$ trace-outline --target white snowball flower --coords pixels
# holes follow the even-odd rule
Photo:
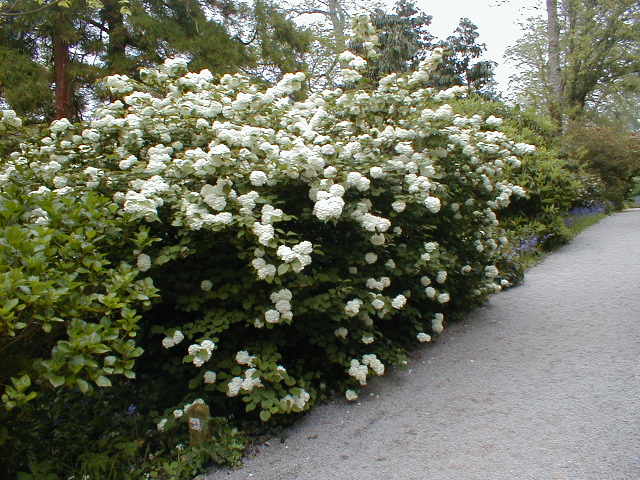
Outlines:
[[[369,172],[371,177],[375,179],[378,179],[383,177],[384,176],[384,172],[382,168],[380,167],[371,167]]]
[[[320,150],[322,154],[327,156],[334,155],[336,152],[335,146],[331,144],[327,144],[322,146]],[[337,174],[337,170],[333,167],[330,166],[325,169],[324,173],[325,177],[329,178],[333,178]]]
[[[417,334],[417,340],[422,343],[429,342],[431,341],[431,336],[423,332],[421,332]]]
[[[204,374],[204,383],[208,384],[212,384],[216,382],[216,378],[217,378],[216,372],[210,371],[206,371]]]
[[[437,272],[437,276],[436,279],[437,283],[442,284],[446,281],[447,277],[447,272],[442,270]]]
[[[361,342],[364,344],[370,344],[374,342],[374,337],[371,335],[363,335],[361,338]]]
[[[233,377],[229,382],[227,385],[227,396],[232,397],[234,397],[238,395],[242,386],[244,379],[241,377]]]
[[[486,267],[485,266],[484,273],[487,278],[493,279],[499,275],[499,271],[495,265],[491,265]]]
[[[212,282],[209,280],[203,280],[200,285],[201,290],[207,292],[211,290],[213,286]]]
[[[334,330],[334,335],[339,338],[345,339],[346,338],[348,334],[348,330],[344,327],[337,328],[339,329]]]
[[[255,367],[255,364],[256,356],[249,355],[248,351],[242,350],[244,351],[238,351],[235,358],[237,363],[241,365],[243,365],[251,367]]]
[[[317,218],[323,221],[339,218],[342,213],[345,203],[341,197],[331,195],[327,192],[323,192],[330,196],[321,198],[315,203],[313,212]],[[321,191],[317,193],[320,195]]]
[[[267,181],[268,180],[267,176],[264,172],[260,171],[254,171],[250,173],[249,179],[252,185],[256,186],[260,186],[264,185]]]
[[[438,334],[442,333],[444,329],[443,325],[444,315],[441,313],[436,313],[433,318],[432,321],[431,326],[433,331]]]
[[[365,354],[362,358],[362,363],[367,366],[373,370],[375,374],[379,376],[383,375],[385,371],[385,367],[383,363],[379,360],[375,354]]]
[[[137,266],[138,268],[141,272],[145,272],[151,268],[151,260],[149,256],[145,254],[139,254],[137,258]]]
[[[356,379],[362,386],[366,385],[366,381],[368,372],[368,366],[360,364],[358,359],[351,360],[349,371],[348,369],[348,374]]]
[[[405,296],[401,294],[399,295],[398,295],[392,300],[391,304],[393,308],[398,309],[402,309],[406,304],[407,300]]]
[[[425,292],[428,298],[433,299],[435,298],[436,294],[436,290],[432,287],[427,287],[425,290]]]
[[[351,317],[355,316],[358,314],[363,303],[360,299],[356,298],[351,300],[347,302],[344,309],[346,314]]]
[[[429,196],[425,199],[424,203],[427,208],[430,212],[435,214],[439,212],[441,207],[441,203],[439,198],[431,196]]]
[[[184,335],[180,330],[176,330],[173,335],[172,338],[174,345],[176,345],[180,343],[185,339]]]
[[[385,244],[385,238],[384,234],[375,234],[370,237],[370,241],[372,245],[376,246],[380,246]]]
[[[266,311],[264,315],[265,319],[266,322],[269,323],[274,324],[279,322],[280,320],[281,315],[279,311],[274,309],[271,309]]]
[[[164,431],[166,425],[168,421],[168,420],[163,418],[163,419],[158,422],[157,426],[157,430],[161,432]]]
[[[373,252],[369,252],[365,254],[365,260],[368,264],[372,264],[376,262],[378,259],[378,255]]]
[[[358,400],[358,395],[354,390],[350,389],[347,389],[345,393],[346,400],[351,401],[355,401],[357,398]]]
[[[444,292],[444,293],[439,294],[437,298],[437,301],[442,304],[447,303],[450,301],[450,297],[449,293]]]
[[[502,125],[503,121],[503,119],[490,115],[485,121],[486,125],[490,127],[498,127]]]
[[[399,213],[403,212],[406,208],[406,202],[402,201],[396,201],[391,204],[393,210]]]
[[[431,253],[437,249],[438,247],[438,243],[436,242],[428,242],[424,244],[424,247],[427,252]]]

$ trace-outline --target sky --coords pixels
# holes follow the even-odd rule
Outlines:
[[[514,44],[520,35],[520,28],[518,22],[537,13],[534,7],[542,7],[542,0],[509,0],[505,2],[498,0],[417,0],[415,4],[428,14],[433,16],[431,31],[436,37],[444,39],[453,33],[459,22],[460,18],[467,17],[478,26],[479,40],[487,45],[486,59],[497,61],[496,76],[500,90],[504,92],[508,89],[508,79],[514,70],[504,62],[503,57],[506,48]]]

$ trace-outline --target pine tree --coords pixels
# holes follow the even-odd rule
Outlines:
[[[471,92],[488,94],[494,82],[494,74],[495,62],[483,60],[478,60],[486,51],[486,45],[478,42],[479,35],[477,26],[467,18],[462,18],[453,35],[449,36],[445,41],[439,42],[438,46],[445,50],[443,61],[434,73],[432,80],[433,85],[438,88],[446,88],[456,85],[463,85],[468,87]]]
[[[156,64],[171,56],[179,55],[188,58],[192,71],[207,68],[215,74],[248,69],[258,74],[261,67],[268,66],[270,78],[295,69],[301,69],[300,57],[310,42],[308,33],[300,30],[276,8],[264,0],[259,0],[251,7],[228,0],[56,0],[40,6],[40,0],[14,0],[10,2],[0,0],[0,60],[18,64],[16,69],[2,68],[0,74],[0,93],[4,101],[22,115],[37,121],[65,117],[75,120],[80,118],[87,107],[87,101],[95,96],[95,81],[108,74],[119,73],[135,76],[138,67]],[[51,91],[53,86],[55,100],[52,106]],[[243,38],[243,31],[249,31],[249,35]]]

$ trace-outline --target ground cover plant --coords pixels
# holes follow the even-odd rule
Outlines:
[[[288,74],[274,86],[262,86],[239,74],[214,78],[208,71],[187,72],[185,61],[170,58],[159,69],[142,69],[139,83],[119,74],[104,81],[113,101],[102,106],[89,124],[72,124],[64,119],[52,123],[45,136],[21,143],[18,150],[5,157],[0,174],[2,213],[1,270],[4,305],[0,311],[0,354],[17,360],[3,365],[0,445],[18,445],[22,455],[3,457],[8,475],[22,470],[24,478],[59,478],[79,472],[98,478],[188,478],[199,472],[205,462],[236,462],[245,444],[240,430],[247,422],[273,424],[302,413],[337,390],[354,401],[370,378],[406,361],[406,350],[441,333],[449,318],[469,309],[511,283],[496,265],[508,265],[509,242],[497,216],[516,198],[526,198],[526,190],[512,181],[523,163],[534,156],[535,146],[514,140],[501,130],[503,120],[493,115],[457,114],[449,103],[467,92],[463,87],[438,91],[426,86],[443,53],[437,49],[415,72],[383,77],[375,88],[361,89],[358,81],[366,75],[367,58],[376,56],[372,26],[364,20],[355,26],[365,57],[347,51],[341,57],[343,87],[303,96],[304,73]],[[6,128],[20,128],[12,113],[4,113]],[[80,422],[62,413],[70,406],[85,420]],[[38,438],[53,438],[47,446],[37,445]],[[47,455],[61,460],[55,464],[43,462]]]

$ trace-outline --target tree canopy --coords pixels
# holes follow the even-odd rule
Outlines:
[[[188,58],[192,70],[208,68],[213,74],[243,69],[256,75],[278,76],[282,73],[301,69],[300,57],[310,43],[310,34],[298,27],[278,8],[263,0],[259,0],[250,5],[229,0],[211,2],[203,0],[69,0],[44,3],[40,0],[0,1],[0,58],[3,63],[15,65],[13,69],[3,68],[0,74],[0,90],[3,100],[23,116],[34,119],[57,117],[79,118],[94,93],[96,80],[111,73],[135,75],[138,67],[157,64],[167,57],[179,55]]]

